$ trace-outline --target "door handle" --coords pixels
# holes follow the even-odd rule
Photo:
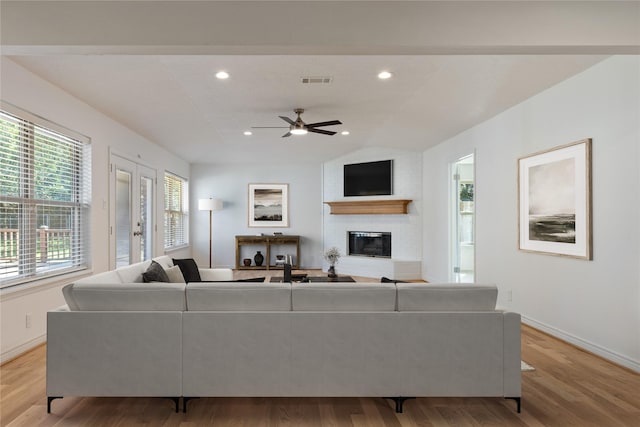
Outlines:
[[[134,231],[133,234],[133,236],[142,236],[143,232],[142,234],[142,231]]]

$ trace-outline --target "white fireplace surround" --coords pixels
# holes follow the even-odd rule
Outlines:
[[[336,272],[341,275],[349,275],[371,277],[386,277],[397,280],[418,279],[422,277],[421,261],[422,257],[422,158],[410,151],[376,148],[366,148],[325,163],[323,169],[323,201],[385,200],[390,199],[411,199],[407,214],[371,214],[339,215],[331,214],[330,207],[324,204],[323,219],[323,240],[324,250],[336,246],[343,255],[336,266]],[[392,196],[352,197],[345,198],[343,194],[343,164],[381,160],[394,159],[394,187]],[[365,231],[390,232],[392,236],[391,249],[391,258],[356,256],[348,256],[348,231]],[[329,266],[325,263],[322,267],[326,270]]]

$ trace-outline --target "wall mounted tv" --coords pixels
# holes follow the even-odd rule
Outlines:
[[[393,160],[385,160],[379,161],[344,165],[344,197],[355,196],[393,195]]]

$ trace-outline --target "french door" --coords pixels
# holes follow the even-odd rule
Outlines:
[[[111,154],[110,177],[110,258],[111,268],[116,268],[152,258],[156,232],[155,187],[157,182],[155,170],[117,155]]]

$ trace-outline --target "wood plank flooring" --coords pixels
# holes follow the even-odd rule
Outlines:
[[[207,426],[355,426],[396,426],[400,427],[455,426],[640,426],[640,374],[618,366],[527,326],[522,327],[522,358],[535,367],[535,371],[523,372],[523,405],[521,414],[516,414],[514,402],[496,398],[420,398],[406,402],[402,414],[395,414],[393,403],[379,398],[204,398],[190,401],[187,414],[175,413],[172,401],[158,398],[91,398],[69,397],[53,401],[51,414],[46,414],[45,375],[46,344],[40,346],[0,367],[0,426]]]

